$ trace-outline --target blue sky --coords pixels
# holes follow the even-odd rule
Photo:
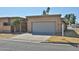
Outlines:
[[[36,15],[41,15],[43,10],[47,8],[45,7],[0,7],[0,14],[1,18],[3,15],[3,17],[10,16],[23,16]],[[74,13],[75,14],[77,19],[76,19],[79,23],[79,8],[77,7],[51,7],[50,12],[50,14],[61,14],[62,16],[62,18],[65,14]]]

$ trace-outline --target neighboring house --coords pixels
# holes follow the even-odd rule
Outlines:
[[[79,28],[79,24],[71,24],[71,27],[74,28]]]
[[[72,25],[68,25],[67,28],[67,29],[72,30],[79,29],[79,24],[70,24]]]
[[[26,29],[25,30],[26,27],[24,26],[26,26],[25,21],[25,19],[20,17],[0,17],[0,32],[19,32],[20,30],[19,27],[20,29],[19,25],[16,27],[11,24],[16,20],[18,19],[16,18],[20,19],[20,20],[21,24],[20,22],[22,30],[21,31],[25,31]],[[25,25],[23,25],[24,23]]]
[[[79,24],[76,24],[76,27],[79,28]]]
[[[62,30],[62,24],[61,15],[60,14],[57,14],[53,15],[46,15],[32,16],[28,16],[26,17],[27,21],[27,32],[31,32],[33,34],[38,34],[51,35],[61,34]]]

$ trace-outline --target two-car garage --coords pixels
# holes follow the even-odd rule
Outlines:
[[[36,22],[32,23],[32,34],[38,34],[47,35],[51,35],[55,34],[56,30],[56,23],[54,22],[46,22],[42,21],[44,22]]]
[[[54,35],[61,32],[61,15],[43,15],[45,16],[42,15],[40,16],[27,16],[27,32],[29,32],[33,34],[44,35]]]

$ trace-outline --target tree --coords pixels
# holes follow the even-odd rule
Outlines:
[[[46,11],[44,9],[43,11],[43,15],[46,15]]]
[[[69,24],[70,26],[70,21],[71,23],[70,18],[70,14],[66,14],[65,16],[65,20],[66,24]]]
[[[49,7],[45,10],[43,10],[43,15],[48,15],[50,10],[50,7]]]
[[[65,16],[65,20],[66,24],[71,25],[71,24],[75,24],[75,22],[76,16],[73,14],[66,14]]]
[[[50,10],[50,7],[48,7],[46,11],[47,16],[48,15]]]
[[[70,19],[72,20],[71,23],[74,24],[75,24],[75,22],[76,16],[73,14],[72,13]]]
[[[17,28],[18,25],[20,29],[20,33],[21,31],[21,22],[19,18],[17,17],[15,21],[12,22],[12,26],[13,26]],[[16,29],[15,28],[15,30],[16,30]]]

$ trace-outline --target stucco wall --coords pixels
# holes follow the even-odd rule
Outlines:
[[[4,26],[3,24],[4,22],[8,22],[8,19],[0,19],[0,32],[10,32],[11,28],[10,26]]]
[[[61,16],[42,16],[38,17],[27,17],[28,21],[27,22],[27,32],[32,32],[32,23],[34,22],[38,22],[45,21],[46,22],[51,21],[55,21],[56,23],[56,33],[62,32],[61,31]]]
[[[10,31],[15,29],[12,29],[11,25],[12,26],[11,24],[16,20],[16,16],[15,18],[13,17],[14,18],[8,17],[1,17],[0,20],[0,32],[12,32]],[[22,27],[21,31],[27,30],[25,29],[27,28],[23,26],[25,26],[28,24],[24,24],[27,22],[23,21],[21,21],[21,29]],[[10,23],[10,25],[6,26],[3,25],[4,22]],[[18,24],[17,27],[18,25],[17,30],[20,31],[20,26]],[[24,18],[18,18],[22,20],[23,19],[24,20]],[[23,22],[24,22],[25,23],[23,23]]]

